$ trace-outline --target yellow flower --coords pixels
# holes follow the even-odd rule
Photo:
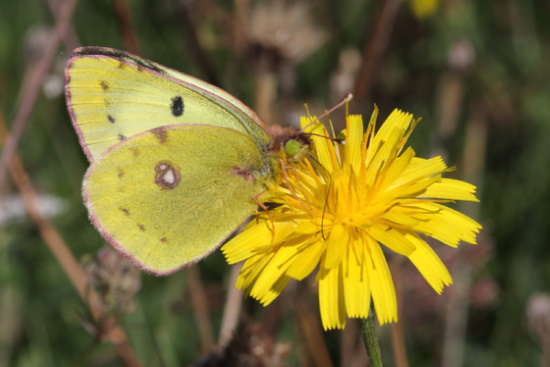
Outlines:
[[[419,19],[426,19],[430,17],[435,14],[438,9],[440,0],[412,0],[409,2],[414,15]]]
[[[281,205],[267,212],[260,212],[242,232],[221,248],[230,264],[245,260],[236,285],[265,305],[274,300],[282,291],[290,279],[302,280],[316,269],[321,317],[324,329],[343,328],[347,318],[367,318],[372,300],[380,324],[397,321],[397,305],[395,291],[383,248],[408,257],[436,292],[441,293],[444,286],[453,282],[445,266],[421,235],[434,238],[454,248],[462,241],[475,244],[480,225],[468,217],[441,204],[458,200],[476,201],[474,186],[462,181],[442,177],[443,173],[450,170],[440,157],[429,159],[418,158],[410,147],[403,148],[417,121],[410,114],[395,110],[375,134],[375,122],[377,115],[376,109],[364,133],[362,116],[350,115],[346,117],[346,128],[339,137],[344,139],[329,139],[326,129],[318,123],[306,131],[319,135],[312,135],[313,147],[312,158],[303,160],[287,169],[285,180],[276,190],[275,195],[270,201]],[[311,117],[302,119],[302,127],[315,119]]]

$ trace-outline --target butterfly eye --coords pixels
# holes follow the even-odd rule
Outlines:
[[[291,158],[296,156],[296,155],[300,153],[300,151],[302,148],[302,144],[296,140],[295,139],[291,139],[286,142],[284,147],[286,155]]]
[[[283,149],[285,154],[290,160],[295,162],[303,158],[309,154],[311,143],[308,139],[302,135],[297,137],[297,139],[290,138],[284,143],[284,147]]]

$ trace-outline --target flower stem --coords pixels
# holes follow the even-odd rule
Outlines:
[[[371,307],[368,318],[361,319],[361,326],[363,341],[364,342],[369,360],[369,366],[374,367],[383,367],[382,359],[375,327],[374,311]]]

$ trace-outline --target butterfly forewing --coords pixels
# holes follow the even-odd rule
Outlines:
[[[66,68],[66,96],[72,120],[84,150],[90,162],[95,161],[102,152],[122,141],[145,131],[159,127],[180,124],[203,124],[225,127],[244,133],[252,139],[259,149],[268,144],[270,139],[263,128],[263,124],[251,110],[230,94],[203,81],[167,68],[155,63],[118,50],[94,47],[76,49]]]

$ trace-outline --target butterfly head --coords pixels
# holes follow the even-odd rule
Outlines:
[[[307,156],[311,150],[312,142],[306,133],[302,131],[298,131],[292,128],[283,128],[279,126],[271,126],[269,129],[269,133],[273,139],[268,148],[268,151],[279,157],[284,162],[295,162]]]

